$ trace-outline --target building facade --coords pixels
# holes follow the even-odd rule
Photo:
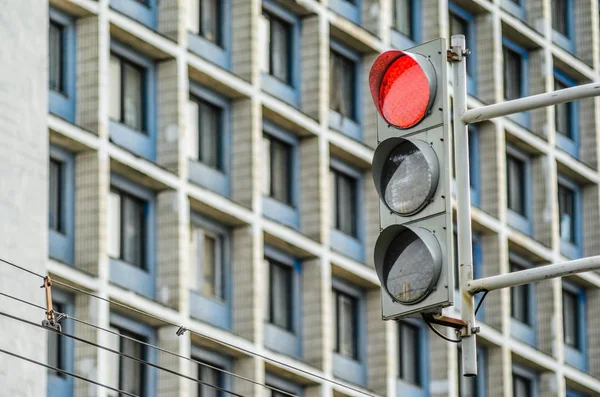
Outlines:
[[[459,375],[460,348],[433,335],[421,321],[382,322],[378,282],[371,253],[378,234],[378,198],[369,173],[378,124],[368,85],[369,67],[380,52],[459,33],[465,34],[472,54],[468,59],[468,106],[474,107],[598,80],[600,76],[600,35],[598,2],[581,0],[261,0],[49,0],[47,38],[32,41],[39,51],[48,50],[47,98],[48,190],[47,273],[106,300],[55,286],[52,293],[58,311],[111,330],[113,334],[65,318],[62,328],[80,337],[248,397],[279,393],[222,372],[228,371],[300,396],[500,396],[592,396],[600,394],[600,275],[591,273],[490,293],[480,311],[479,377],[463,380]],[[600,168],[600,99],[593,98],[485,122],[469,127],[475,277],[487,276],[600,253]],[[46,351],[29,355],[100,383],[145,397],[218,395],[214,389],[91,346],[50,335]],[[115,392],[49,371],[46,396],[116,396]],[[131,337],[195,360],[182,359],[134,342]],[[30,292],[42,303],[42,292],[33,281]],[[183,335],[157,317],[189,329]],[[3,367],[16,359],[0,355]],[[459,306],[445,313],[458,317]]]

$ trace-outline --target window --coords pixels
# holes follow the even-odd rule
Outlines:
[[[50,147],[48,191],[48,215],[49,237],[49,256],[53,258],[68,264],[73,264],[74,258],[74,197],[75,191],[74,168],[74,158],[73,154],[57,146],[51,145]]]
[[[507,215],[509,225],[530,236],[533,230],[532,222],[531,173],[531,161],[529,156],[525,153],[511,146],[507,146],[506,162],[507,202],[508,211]]]
[[[335,169],[330,169],[330,184],[332,191],[332,224],[335,229],[351,236],[356,236],[357,232],[356,227],[356,206],[357,188],[355,179]]]
[[[556,140],[557,146],[576,158],[579,156],[579,131],[578,108],[578,101],[571,102],[555,105],[555,120]],[[570,78],[559,70],[554,69],[554,86],[555,90],[565,89],[576,85],[575,81]]]
[[[221,397],[226,394],[210,386],[211,385],[225,389],[231,390],[231,377],[224,371],[231,372],[233,365],[231,358],[223,355],[211,350],[196,346],[192,346],[191,352],[192,360],[200,362],[192,366],[191,376],[203,382],[206,382],[208,385],[204,385],[199,383],[191,387],[190,397]]]
[[[358,359],[357,349],[358,351],[357,340],[357,303],[356,298],[334,288],[333,293],[333,318],[335,322],[334,329],[334,351],[346,357],[353,359]]]
[[[579,336],[579,329],[578,318],[584,313],[580,313],[579,309],[578,296],[574,293],[568,290],[563,289],[562,293],[563,305],[563,321],[564,343],[568,346],[578,349],[580,345]]]
[[[355,95],[354,85],[356,80],[356,75],[355,70],[356,66],[353,61],[334,51],[330,51],[330,56],[330,97],[330,108],[341,115],[341,117],[356,120]]]
[[[111,83],[110,102],[110,116],[111,118],[139,131],[145,131],[145,110],[143,104],[145,101],[144,94],[144,76],[145,72],[144,68],[114,54],[111,54],[110,61],[110,79]]]
[[[67,338],[57,333],[48,331],[48,365],[59,369],[66,370],[66,361],[65,352],[63,346]],[[57,302],[53,302],[53,311],[60,313],[65,313],[63,305]],[[50,369],[48,369],[48,375],[50,376],[67,377],[64,373]]]
[[[392,27],[397,31],[408,37],[412,40],[415,41],[413,22],[412,18],[413,14],[413,0],[392,0],[391,4],[392,8]]]
[[[531,325],[530,306],[529,308],[530,296],[530,289],[528,284],[521,285],[511,288],[511,317],[523,323]],[[510,266],[510,271],[514,272],[527,269],[511,261]]]
[[[223,280],[224,275],[223,268],[223,236],[217,233],[212,232],[201,227],[193,226],[191,233],[191,253],[192,265],[190,283],[191,289],[206,296],[212,297],[220,299],[225,299]]]
[[[47,363],[51,366],[69,372],[74,372],[74,340],[54,332],[47,332]],[[48,369],[47,388],[47,397],[73,397],[73,377],[69,376],[62,372]],[[72,316],[74,311],[74,298],[73,296],[58,289],[53,289],[53,309],[56,313],[60,313]],[[61,324],[63,333],[73,334],[74,323],[71,321],[63,321]]]
[[[218,46],[222,45],[222,34],[221,13],[223,12],[220,0],[191,0],[190,3],[191,7],[190,14],[190,27],[192,32],[202,37],[206,40]]]
[[[145,217],[144,215],[146,203],[137,197],[120,190],[112,188],[109,198],[109,208],[110,218],[109,229],[111,232],[109,242],[109,255],[114,258],[119,259],[141,269],[146,269],[144,248],[145,234]]]
[[[155,195],[152,190],[136,184],[114,173],[111,177],[111,191],[109,196],[108,209],[109,217],[107,226],[108,230],[108,253],[110,257],[110,281],[154,300],[156,283],[155,276],[156,272],[155,265]]]
[[[230,59],[231,35],[231,0],[189,0],[188,3],[190,7],[187,15],[188,41],[189,49],[195,54],[208,59],[223,68],[230,69],[231,63]]]
[[[523,20],[527,19],[526,18],[526,14],[525,3],[529,0],[502,0],[502,7],[504,8],[512,14]]]
[[[206,384],[197,384],[197,397],[218,397],[223,393],[213,387],[208,386],[211,385],[218,387],[223,387],[223,380],[224,376],[222,371],[219,371],[219,369],[201,365],[199,364],[197,369],[198,373],[198,379]]]
[[[555,106],[555,124],[556,132],[567,137],[571,137],[572,132],[570,128],[571,121],[574,115],[570,111],[569,103],[563,103]],[[561,81],[555,78],[554,81],[554,90],[560,90],[569,87]]]
[[[503,53],[504,75],[504,100],[512,100],[523,97],[528,95],[528,83],[529,79],[528,74],[528,55],[527,50],[506,39],[503,39]],[[508,117],[526,127],[530,126],[530,113],[520,113]]]
[[[349,20],[359,25],[361,21],[361,4],[363,0],[330,0],[329,3],[329,7],[333,10]]]
[[[533,391],[532,384],[531,380],[525,377],[513,374],[513,397],[528,397],[533,395]]]
[[[273,390],[271,389],[267,390],[267,396],[272,397],[289,397],[290,394],[298,397],[303,397],[303,388],[297,384],[290,382],[290,380],[279,377],[270,373],[266,373],[265,377],[265,381],[268,386],[278,389],[279,390]]]
[[[581,205],[580,190],[578,186],[572,182],[560,176],[559,175],[558,194],[559,226],[559,232],[561,243],[561,253],[569,257],[574,258],[581,256],[581,235],[580,231],[581,227]]]
[[[552,0],[551,3],[552,23],[553,35],[553,41],[569,51],[574,51],[574,4],[573,0]]]
[[[272,324],[288,330],[292,330],[292,294],[293,290],[292,269],[288,266],[266,257],[269,275],[268,281],[269,285],[269,302],[268,321]]]
[[[291,146],[274,137],[267,135],[263,135],[263,162],[264,166],[263,177],[263,194],[267,196],[291,205],[291,183],[290,179],[291,169]]]
[[[76,46],[75,19],[69,15],[50,7],[49,12],[48,49],[48,63],[49,111],[54,114],[72,123],[75,121],[75,104],[76,68]]]
[[[476,39],[475,20],[472,14],[459,7],[451,3],[448,6],[450,11],[449,16],[449,24],[450,36],[460,34],[465,35],[467,42],[467,46],[470,48],[476,48],[477,44]],[[476,51],[474,51],[467,59],[466,69],[467,71],[467,85],[468,93],[472,95],[476,95],[476,58],[473,56]]]
[[[586,296],[585,289],[564,280],[562,285],[563,323],[563,339],[565,347],[565,362],[586,372],[588,367],[587,360],[587,329]]]
[[[419,373],[421,364],[419,355],[420,355],[421,344],[420,337],[420,331],[419,327],[404,321],[398,322],[399,338],[399,376],[402,380],[414,385],[420,386],[421,384],[420,374]]]
[[[516,338],[535,347],[537,338],[536,331],[536,288],[535,284],[526,284],[510,288],[511,300],[511,335]],[[509,270],[513,272],[524,270],[534,266],[525,259],[513,253],[509,253]]]
[[[121,13],[126,15],[138,22],[152,29],[155,29],[157,25],[157,4],[160,0],[110,0],[110,7]]]
[[[188,136],[189,180],[229,198],[231,190],[230,177],[231,157],[230,152],[231,142],[231,103],[229,99],[193,82],[190,82],[190,94],[188,104],[188,120],[189,132]]]
[[[287,84],[291,84],[291,60],[292,28],[287,22],[268,12],[263,11],[261,23],[263,37],[262,37],[264,48],[263,52],[264,56],[261,67],[263,72],[268,74],[274,77],[280,81]]]

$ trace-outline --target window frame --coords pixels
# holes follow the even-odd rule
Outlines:
[[[524,284],[528,289],[528,319],[530,324],[524,323],[515,318],[510,315],[510,326],[511,336],[519,340],[532,346],[537,346],[537,291],[535,283]],[[513,252],[509,252],[509,267],[511,262],[513,262],[525,269],[529,269],[535,267],[535,264],[534,264],[523,257]],[[511,297],[511,306],[512,304],[512,295]]]
[[[571,53],[575,53],[575,22],[574,5],[573,0],[565,0],[566,8],[565,20],[566,26],[566,35],[554,30],[551,20],[552,38],[552,42],[561,47]],[[552,15],[552,9],[550,13]],[[551,6],[552,8],[552,1]]]
[[[474,15],[457,5],[449,1],[448,7],[449,15],[449,27],[450,25],[450,14],[454,14],[458,17],[466,22],[467,26],[466,43],[468,48],[477,49],[476,34],[476,21]],[[476,51],[473,51],[467,58],[467,93],[475,97],[477,94],[477,66]]]
[[[393,25],[393,13],[390,12],[392,20],[390,22],[390,40],[393,47],[403,50],[415,46],[422,41],[422,6],[420,0],[409,0],[411,3],[411,25],[412,31],[410,36],[408,36],[395,29]],[[390,0],[393,2],[397,0]]]
[[[330,42],[330,51],[329,58],[332,51],[342,56],[354,64],[354,74],[355,78],[353,84],[352,90],[354,99],[353,107],[353,111],[356,116],[356,120],[343,116],[338,112],[330,108],[332,103],[329,103],[328,114],[328,124],[330,129],[337,131],[358,141],[362,140],[362,101],[361,94],[362,70],[361,65],[362,59],[359,53],[335,40],[333,38]]]
[[[75,26],[75,18],[50,6],[49,11],[49,21],[62,26],[62,44],[61,42],[62,58],[61,65],[62,79],[64,86],[64,92],[61,92],[49,89],[48,100],[49,112],[58,116],[72,123],[75,122],[76,92],[76,72],[77,68],[76,61],[77,38]]]
[[[63,148],[50,143],[48,161],[53,159],[61,163],[61,177],[59,182],[61,193],[61,222],[64,228],[64,232],[57,231],[49,228],[48,244],[48,255],[52,258],[70,265],[74,265],[75,203],[75,155]]]
[[[557,179],[558,185],[562,185],[567,188],[573,191],[574,195],[574,228],[573,232],[575,236],[574,238],[575,242],[574,243],[563,240],[560,236],[560,226],[559,229],[560,253],[566,257],[572,259],[580,258],[583,253],[582,234],[583,230],[582,223],[582,216],[583,208],[581,188],[580,186],[571,180],[559,174]],[[560,224],[560,208],[558,208],[559,222]],[[557,196],[558,194],[558,188],[557,190]],[[557,199],[557,204],[558,202],[558,196]]]
[[[423,322],[414,318],[405,318],[398,322],[396,329],[397,350],[398,370],[396,377],[397,387],[397,397],[424,397],[429,396],[430,390],[429,357],[429,351],[428,330]],[[400,352],[401,348],[400,333],[400,327],[403,322],[417,329],[419,342],[418,351],[418,356],[416,359],[418,362],[418,369],[419,385],[413,384],[401,378],[400,377],[401,359]]]
[[[578,101],[573,101],[565,104],[569,107],[569,111],[572,117],[569,121],[569,131],[567,131],[571,137],[563,135],[555,131],[556,142],[556,146],[563,150],[575,158],[579,158],[580,139],[579,126],[579,106]],[[554,78],[568,87],[572,87],[577,85],[575,81],[567,75],[555,67],[553,73]],[[556,118],[556,107],[555,110],[555,120]]]
[[[356,228],[356,236],[349,235],[335,228],[335,225],[330,225],[330,246],[333,250],[360,262],[364,262],[365,252],[364,242],[365,236],[364,192],[363,193],[364,182],[363,173],[344,162],[335,158],[330,158],[330,168],[337,172],[344,174],[355,180],[356,192],[356,212],[355,216]]]
[[[147,324],[140,322],[120,313],[112,311],[109,316],[110,320],[110,327],[114,327],[128,331],[142,336],[146,338],[146,343],[152,345],[156,345],[157,341],[157,330]],[[156,397],[157,373],[157,369],[147,365],[145,365],[144,374],[144,397]],[[158,362],[158,357],[157,350],[149,347],[145,345],[141,345],[145,352],[146,361],[157,364]]]
[[[354,4],[347,0],[329,0],[329,8],[338,14],[342,16],[348,20],[358,25],[360,25],[362,21],[362,0],[352,0]]]
[[[521,72],[522,72],[520,80],[520,97],[522,98],[529,95],[529,54],[527,49],[521,46],[505,37],[502,37],[502,46],[520,55],[521,59]],[[513,114],[506,116],[511,120],[528,129],[531,129],[531,112],[522,112],[520,113]],[[503,79],[504,77],[504,58],[503,60]]]
[[[65,375],[59,376],[52,374],[48,374],[47,383],[47,397],[74,397],[74,377]],[[52,292],[53,303],[58,303],[62,305],[63,309],[62,313],[70,316],[74,316],[75,306],[75,297],[71,294],[60,289],[54,288]],[[60,336],[62,339],[61,353],[65,359],[63,370],[70,372],[74,372],[74,362],[75,358],[74,349],[74,340],[65,336]],[[74,321],[61,321],[62,332],[74,335]]]
[[[158,22],[157,9],[157,4],[158,0],[144,0],[144,3],[138,0],[110,0],[109,4],[110,8],[146,26],[151,29],[156,30]]]
[[[366,369],[366,345],[367,340],[366,307],[365,294],[362,289],[344,280],[334,277],[332,280],[332,290],[331,299],[333,299],[333,290],[339,291],[356,299],[357,320],[356,323],[357,355],[355,359],[342,355],[333,351],[333,375],[339,378],[355,384],[366,385],[366,380],[367,376]],[[335,327],[337,327],[337,318],[335,318],[336,323]],[[333,336],[333,328],[331,336]],[[332,343],[334,347],[336,343]]]
[[[220,147],[221,151],[220,156],[221,169],[216,169],[206,164],[188,157],[189,171],[189,180],[197,184],[216,192],[221,195],[229,198],[231,195],[231,164],[232,132],[232,105],[229,99],[193,81],[189,81],[189,96],[188,101],[192,101],[194,97],[221,109],[220,132]],[[188,139],[192,140],[191,132]],[[190,115],[188,113],[188,123],[190,119]]]
[[[506,168],[508,173],[508,156],[513,157],[522,162],[524,167],[523,184],[524,215],[518,213],[508,207],[508,174],[505,188],[507,193],[507,223],[513,228],[529,236],[531,236],[533,232],[533,208],[532,185],[532,158],[526,153],[512,145],[508,144],[506,146]]]
[[[511,377],[512,379],[511,386],[514,390],[514,374],[520,377],[525,378],[530,381],[531,388],[529,397],[539,397],[539,386],[538,375],[534,372],[522,366],[517,364],[513,364],[511,371]]]
[[[199,227],[219,236],[222,242],[222,277],[223,299],[205,295],[197,291],[189,289],[190,299],[190,315],[193,317],[214,325],[220,328],[231,330],[232,326],[232,281],[231,273],[232,267],[232,229],[205,215],[192,211],[190,215],[190,228]]]
[[[218,45],[206,39],[199,34],[194,33],[190,28],[190,21],[185,22],[188,36],[188,50],[198,56],[206,59],[224,69],[231,70],[231,53],[232,29],[231,0],[220,0],[221,32],[221,44]],[[189,0],[198,2],[198,6],[200,0]]]
[[[146,203],[144,212],[145,216],[145,237],[144,254],[146,270],[142,269],[116,258],[110,257],[110,282],[137,293],[150,299],[155,299],[156,295],[156,207],[156,197],[155,192],[148,188],[135,183],[115,173],[111,173],[110,182],[110,186],[145,201]],[[111,231],[109,230],[109,240]]]
[[[295,229],[299,229],[300,223],[300,168],[301,164],[300,159],[300,141],[298,137],[269,120],[263,119],[263,136],[268,135],[290,146],[290,166],[289,185],[290,203],[286,203],[266,195],[262,195],[262,212],[265,216]]]
[[[520,5],[510,0],[501,0],[501,6],[508,12],[518,18],[524,21],[526,20],[526,8],[524,3],[529,0],[519,0]]]
[[[145,131],[138,130],[110,117],[109,122],[110,140],[117,145],[135,154],[154,162],[156,158],[156,141],[157,117],[156,88],[157,81],[156,68],[154,61],[147,57],[138,53],[132,49],[117,41],[112,39],[110,45],[110,50],[111,54],[117,57],[144,69],[142,87],[143,92],[142,103],[144,114],[143,126]],[[122,86],[123,82],[122,80],[118,83]]]
[[[234,363],[232,358],[223,354],[217,352],[197,345],[192,344],[191,349],[191,358],[193,360],[208,364],[215,367],[221,368],[225,371],[232,372]],[[221,372],[222,380],[222,385],[221,387],[227,390],[232,390],[233,385],[233,381],[231,376],[225,372]],[[198,397],[198,392],[190,392],[190,396],[194,396]],[[198,367],[202,364],[192,363]],[[190,386],[193,388],[197,386],[200,386],[200,384]],[[199,379],[199,372],[195,378]]]
[[[588,356],[587,352],[588,348],[587,337],[587,303],[586,290],[582,287],[563,279],[561,292],[566,291],[576,296],[579,314],[576,319],[577,323],[578,339],[578,346],[574,347],[567,345],[564,341],[564,336],[563,334],[564,356],[565,363],[583,371],[588,371]],[[561,304],[564,304],[564,302],[561,295]],[[565,319],[563,317],[563,331]]]
[[[269,372],[265,372],[265,383],[269,386],[282,390],[295,395],[297,397],[304,397],[304,388],[300,385],[289,380],[281,377]]]
[[[303,317],[302,313],[303,309],[302,294],[302,262],[297,258],[281,250],[271,246],[265,245],[264,250],[264,260],[263,262],[266,266],[269,258],[281,265],[289,266],[292,271],[291,276],[292,276],[291,285],[293,290],[290,293],[290,309],[291,329],[286,329],[273,324],[269,320],[269,312],[271,305],[270,276],[270,270],[267,268],[263,269],[266,275],[267,285],[265,292],[264,339],[264,345],[268,348],[293,357],[302,357],[302,321]]]
[[[264,91],[285,102],[297,108],[300,106],[300,96],[301,92],[300,88],[301,80],[301,23],[299,17],[289,10],[281,6],[273,0],[262,0],[262,10],[267,13],[289,25],[290,33],[290,40],[288,44],[290,58],[289,61],[289,83],[284,82],[269,74],[261,71],[261,86]]]

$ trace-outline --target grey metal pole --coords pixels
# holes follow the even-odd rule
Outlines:
[[[549,279],[561,277],[588,271],[600,270],[600,255],[568,261],[561,263],[541,266],[515,272],[473,280],[469,282],[466,291],[472,295],[478,292],[485,291],[491,291]]]
[[[462,335],[462,367],[464,376],[477,376],[476,336],[473,332],[475,325],[474,300],[472,295],[467,292],[467,286],[473,280],[472,249],[471,210],[468,149],[468,128],[461,118],[467,109],[466,59],[464,55],[466,52],[464,35],[452,35],[451,40],[452,51],[458,56],[453,63],[453,82],[454,88],[453,125],[455,144],[456,186],[458,242],[459,273],[461,297],[461,318],[467,325]]]
[[[472,109],[465,112],[462,116],[462,121],[467,124],[484,121],[494,118],[522,112],[572,101],[589,97],[600,96],[600,83],[596,82],[541,94],[531,96]]]

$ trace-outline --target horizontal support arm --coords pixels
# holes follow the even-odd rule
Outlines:
[[[462,121],[467,124],[480,122],[494,118],[559,104],[585,98],[591,97],[600,96],[600,83],[590,83],[541,94],[526,97],[499,103],[476,108],[465,111],[461,117]]]
[[[561,277],[600,269],[600,256],[594,256],[585,258],[578,259],[556,264],[540,266],[524,270],[472,280],[467,285],[467,292],[472,295],[478,292],[489,291],[516,286],[529,283],[537,282],[549,279]]]

